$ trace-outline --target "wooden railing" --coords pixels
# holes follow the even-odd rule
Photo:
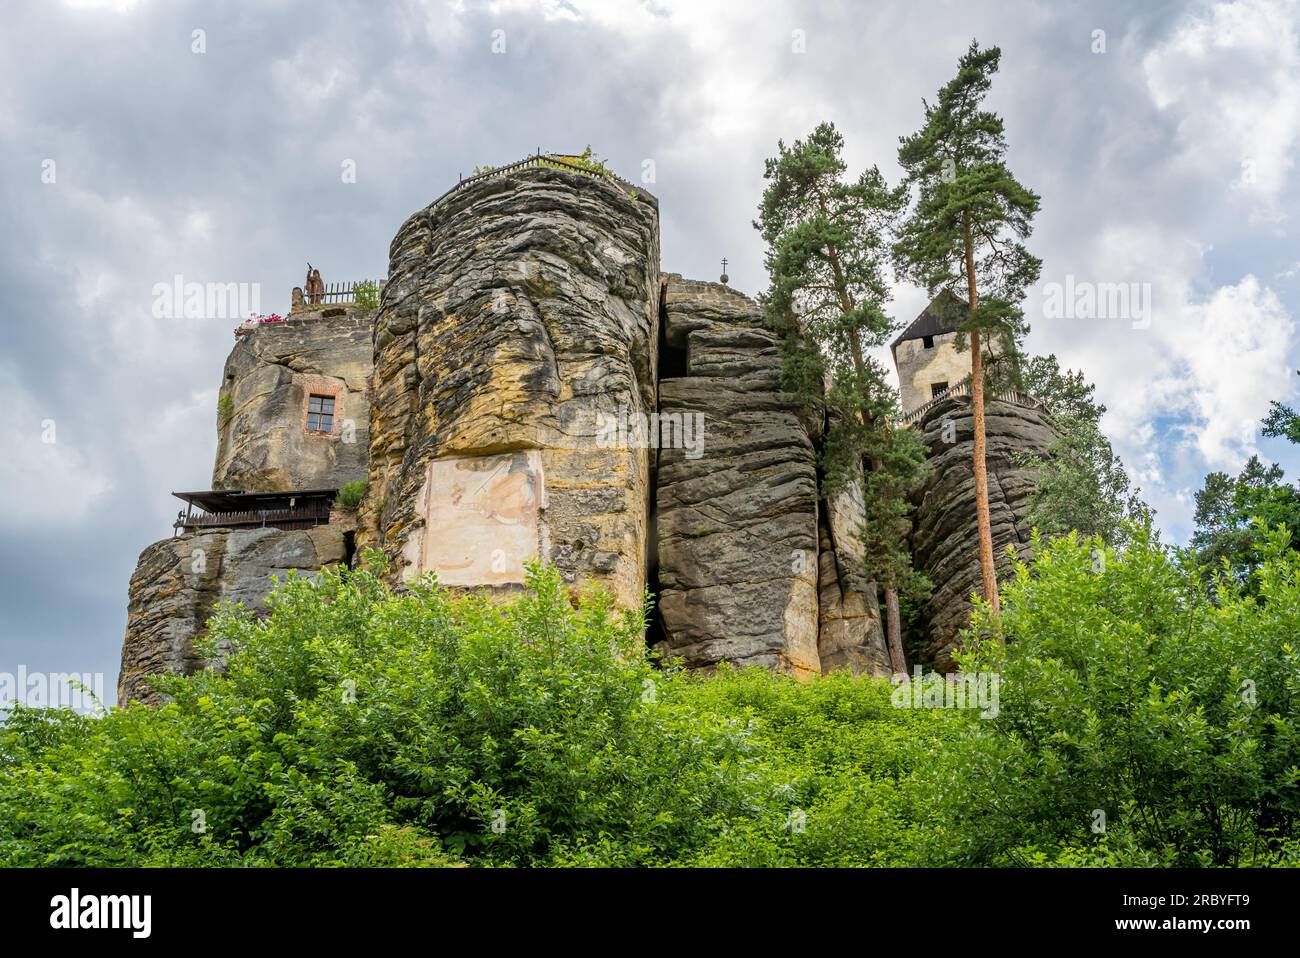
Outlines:
[[[898,427],[905,428],[920,420],[938,404],[948,399],[969,396],[971,392],[971,381],[969,376],[961,381],[949,387],[915,409],[901,417],[897,422]],[[1046,408],[1042,402],[1030,395],[1017,390],[1006,390],[999,393],[986,394],[986,402],[997,401],[1039,410],[1045,412]]]
[[[470,184],[523,171],[538,169],[565,169],[595,178],[604,179],[617,182],[631,188],[636,188],[630,182],[607,170],[574,162],[553,154],[543,154],[539,153],[535,155],[505,166],[487,170],[483,172],[460,180],[436,199],[431,205],[438,205],[447,198]]]

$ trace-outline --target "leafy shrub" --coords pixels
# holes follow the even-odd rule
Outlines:
[[[926,772],[932,804],[922,858],[967,865],[1010,864],[1257,865],[1293,860],[1300,822],[1300,660],[1291,641],[1300,626],[1300,557],[1286,548],[1286,533],[1275,534],[1260,570],[1257,599],[1224,581],[1218,604],[1212,602],[1191,558],[1163,547],[1149,528],[1137,527],[1122,554],[1072,534],[1049,545],[1042,543],[1032,567],[1021,564],[1003,594],[1002,644],[995,639],[1000,624],[984,609],[975,617],[973,646],[961,661],[964,668],[1002,672],[1000,711],[992,721],[974,723],[949,742],[942,759]]]
[[[334,502],[335,507],[346,509],[354,509],[358,507],[364,498],[367,488],[367,482],[363,480],[355,480],[345,484],[337,493]]]
[[[224,428],[233,416],[234,412],[234,406],[233,399],[229,394],[218,396],[217,405],[217,425],[218,429]]]
[[[353,292],[354,305],[360,310],[371,311],[378,308],[379,302],[379,286],[374,280],[363,280],[355,284]]]
[[[739,671],[723,669],[715,676],[683,676],[676,694],[700,714],[730,716],[745,723],[753,747],[762,758],[763,779],[769,792],[764,813],[722,823],[718,836],[696,855],[683,855],[681,863],[722,867],[903,866],[914,863],[917,797],[912,781],[918,769],[929,763],[951,735],[971,721],[967,713],[894,708],[889,683],[881,679],[855,678],[842,671],[804,684],[755,668]]]
[[[446,864],[450,861],[504,865],[630,865],[892,860],[884,845],[898,836],[896,781],[909,765],[904,740],[915,717],[893,714],[881,682],[835,679],[805,698],[795,680],[776,675],[727,672],[710,680],[655,669],[644,655],[642,614],[620,610],[601,592],[572,601],[556,571],[534,567],[523,594],[507,605],[474,595],[449,596],[427,578],[400,595],[389,594],[373,571],[325,570],[314,580],[293,576],[271,596],[269,619],[227,607],[214,617],[208,642],[233,645],[226,672],[154,680],[173,700],[160,708],[134,706],[98,719],[18,708],[0,730],[0,865]],[[786,827],[796,803],[840,816],[856,833],[817,823],[801,833]],[[881,846],[852,851],[854,833]],[[840,769],[860,749],[867,766]],[[871,814],[856,822],[856,795]]]
[[[644,656],[642,614],[618,609],[604,592],[572,597],[553,568],[530,568],[525,589],[510,603],[444,591],[429,577],[391,594],[374,567],[291,577],[272,594],[266,619],[226,606],[212,620],[205,656],[232,647],[225,672],[153,680],[172,700],[160,707],[131,706],[96,720],[66,711],[13,708],[0,726],[0,865],[171,866],[570,866],[1174,865],[1300,864],[1299,662],[1289,639],[1300,626],[1300,559],[1278,534],[1267,552],[1254,597],[1222,582],[1213,603],[1193,564],[1138,528],[1120,553],[1074,535],[1044,546],[1006,587],[1001,621],[979,611],[963,666],[1002,674],[996,718],[960,710],[896,708],[888,681],[837,674],[804,683],[759,669],[728,670],[707,676],[657,668]]]

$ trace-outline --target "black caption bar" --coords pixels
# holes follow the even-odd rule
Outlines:
[[[247,944],[250,932],[279,928],[298,944],[337,945],[352,940],[374,943],[421,927],[431,932],[477,929],[495,944],[517,939],[522,943],[565,933],[581,935],[612,922],[629,932],[638,927],[671,937],[708,929],[770,945],[769,935],[831,923],[846,928],[922,927],[990,931],[1006,941],[1033,941],[1051,933],[1078,942],[1106,939],[1179,940],[1195,936],[1230,944],[1256,934],[1278,934],[1291,927],[1300,879],[1294,870],[985,870],[776,870],[772,871],[708,870],[481,870],[464,868],[437,870],[0,870],[0,910],[9,942],[40,938],[82,945],[113,939],[120,943]]]

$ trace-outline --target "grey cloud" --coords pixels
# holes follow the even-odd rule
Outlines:
[[[14,501],[0,507],[0,669],[103,670],[113,686],[129,575],[141,548],[168,533],[175,508],[168,491],[207,485],[214,442],[215,391],[234,321],[160,320],[150,316],[151,287],[179,273],[190,279],[261,283],[263,312],[283,309],[309,258],[331,280],[383,275],[391,235],[403,219],[479,164],[507,162],[531,151],[594,148],[630,179],[653,159],[662,208],[664,267],[693,276],[715,277],[725,254],[734,285],[755,293],[765,284],[761,243],[752,229],[765,155],[829,117],[843,130],[854,166],[876,163],[894,179],[897,138],[920,124],[922,96],[933,96],[972,36],[1005,49],[993,102],[1006,115],[1015,171],[1045,197],[1035,245],[1049,271],[1087,270],[1097,262],[1096,235],[1108,223],[1148,224],[1211,242],[1236,236],[1269,261],[1256,272],[1266,278],[1295,261],[1284,240],[1241,230],[1220,205],[1194,210],[1185,190],[1196,180],[1165,169],[1178,120],[1150,107],[1141,70],[1141,56],[1197,5],[1106,2],[1089,5],[974,3],[784,4],[654,5],[642,20],[631,5],[619,18],[578,0],[550,19],[541,8],[507,5],[496,15],[483,4],[336,2],[220,3],[142,1],[125,11],[76,9],[51,0],[6,5],[0,41],[0,279],[7,307],[0,355],[41,417],[57,420],[60,440],[109,485],[84,519],[29,524]],[[1082,362],[1106,355],[1099,333],[1046,328],[1034,340]],[[1109,32],[1105,57],[1087,51],[1095,27]],[[58,161],[58,184],[40,184],[44,158]],[[39,432],[38,420],[11,424],[26,444]],[[805,30],[808,53],[790,51],[791,30]],[[190,53],[194,29],[206,30],[207,53]],[[492,30],[506,30],[507,53],[491,52]],[[920,304],[918,291],[901,292],[900,315]],[[341,183],[343,160],[356,161],[357,183]],[[1294,315],[1300,284],[1290,285],[1287,301]],[[1123,382],[1102,379],[1113,395]]]

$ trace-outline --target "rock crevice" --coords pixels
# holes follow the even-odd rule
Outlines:
[[[660,417],[691,417],[699,423],[700,449],[659,448],[656,495],[661,651],[695,668],[711,668],[721,661],[768,666],[803,677],[838,668],[883,673],[883,644],[874,587],[850,576],[851,558],[836,552],[831,531],[848,540],[852,524],[852,503],[844,503],[838,513],[820,501],[816,463],[820,425],[813,414],[780,388],[781,355],[776,337],[762,327],[758,305],[728,287],[669,276],[665,289],[665,342],[686,352],[685,376],[659,381]]]

